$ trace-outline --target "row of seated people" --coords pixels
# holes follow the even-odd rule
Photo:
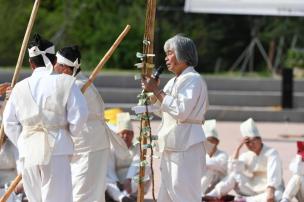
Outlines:
[[[304,201],[304,142],[297,142],[298,151],[295,157],[291,162],[289,167],[293,174],[286,187],[284,187],[282,162],[278,153],[275,149],[270,147],[265,144],[253,119],[251,118],[240,124],[240,131],[243,137],[242,141],[237,147],[232,156],[229,158],[227,153],[218,149],[218,145],[220,142],[216,127],[216,120],[210,120],[206,121],[203,127],[207,140],[205,146],[207,152],[206,157],[207,170],[202,178],[202,189],[203,201],[225,201],[268,202],[273,201],[280,202],[287,202],[292,201],[294,197],[300,202]],[[238,195],[235,198],[228,195],[232,190]],[[240,150],[245,145],[248,151],[240,154]]]

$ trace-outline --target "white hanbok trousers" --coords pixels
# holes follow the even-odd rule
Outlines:
[[[205,155],[205,149],[202,142],[190,147],[188,150],[180,152],[168,151],[165,150],[162,155],[161,164],[161,183],[157,202],[201,202],[201,179],[206,166]]]
[[[287,201],[292,201],[292,200],[295,196],[296,198],[299,202],[304,201],[304,176],[297,175],[293,175],[291,179],[289,181],[286,187],[282,197],[284,202]]]
[[[76,154],[73,157],[71,163],[72,176],[73,192],[73,202],[104,202],[105,200],[106,178],[107,166],[109,151],[109,149],[102,149],[104,150],[99,150],[91,152],[87,152]]]
[[[216,184],[220,181],[220,177],[221,177],[218,173],[218,172],[211,170],[206,170],[201,180],[202,194],[203,195],[204,195],[208,192],[213,189]]]
[[[218,197],[228,194],[231,190],[235,190],[238,194],[245,197],[246,198],[246,202],[266,202],[267,200],[266,192],[261,193],[257,193],[247,186],[246,185],[245,181],[247,180],[249,181],[250,179],[243,175],[239,174],[231,173],[230,175],[226,177],[216,185],[214,189],[209,193],[206,195]],[[275,190],[275,201],[280,201],[282,197],[282,191],[280,190]],[[238,183],[240,181],[243,183]]]
[[[48,165],[36,166],[29,167],[23,169],[22,178],[23,176],[23,184],[26,195],[30,202],[72,202],[72,187],[71,178],[70,161],[68,155],[58,155],[52,156]]]

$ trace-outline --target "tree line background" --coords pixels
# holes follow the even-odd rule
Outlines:
[[[199,54],[199,72],[213,72],[216,65],[219,71],[228,71],[233,63],[250,42],[255,30],[266,51],[278,68],[283,67],[288,50],[303,47],[304,43],[304,22],[302,17],[277,17],[233,15],[196,14],[183,12],[184,0],[159,0],[156,19],[155,40],[156,65],[164,64],[163,43],[170,37],[178,33],[188,36],[195,41]],[[146,0],[42,0],[34,26],[33,33],[38,33],[55,43],[57,49],[64,46],[78,44],[82,53],[82,68],[91,69],[95,67],[123,29],[127,23],[132,26],[131,30],[109,61],[105,67],[109,69],[134,69],[133,64],[138,62],[135,56],[137,51],[141,52],[144,27],[146,4]],[[0,66],[15,66],[19,52],[34,0],[0,0]],[[263,71],[266,66],[260,55],[256,53],[254,71]],[[23,64],[27,66],[27,56]]]

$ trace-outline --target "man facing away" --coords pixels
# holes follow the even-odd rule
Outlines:
[[[35,35],[29,46],[30,65],[33,71],[31,76],[17,83],[13,90],[5,108],[3,116],[4,130],[10,140],[18,147],[19,157],[22,161],[23,167],[22,173],[24,190],[30,202],[72,202],[72,189],[70,163],[69,156],[73,154],[73,144],[71,136],[77,135],[87,119],[88,111],[86,101],[79,89],[75,84],[75,79],[67,75],[51,75],[52,65],[56,58],[54,52],[54,47],[52,43],[43,39],[39,35]]]
[[[74,142],[75,149],[71,164],[72,173],[73,195],[73,202],[105,202],[105,187],[107,166],[109,151],[109,143],[108,134],[110,130],[105,122],[104,115],[104,103],[96,87],[92,84],[84,93],[85,98],[88,104],[89,114],[87,121],[80,131],[80,135],[76,137],[72,137]],[[76,78],[76,84],[80,90],[88,80],[81,72],[80,65],[81,55],[77,46],[71,46],[69,47],[64,47],[57,52],[57,62],[54,68],[56,72],[71,75]]]
[[[137,192],[137,188],[138,184],[135,177],[139,174],[139,166],[140,161],[139,150],[139,146],[137,143],[133,143],[134,132],[131,124],[130,113],[124,112],[117,114],[117,135],[121,137],[125,143],[127,149],[128,155],[122,158],[116,154],[115,148],[111,144],[111,149],[108,166],[107,177],[107,193],[112,200],[108,200],[108,202],[113,200],[119,202],[135,202]],[[146,169],[144,187],[145,191],[147,192],[150,185],[151,181],[149,174],[150,169]]]
[[[264,144],[254,121],[250,118],[240,125],[240,129],[243,139],[239,146],[237,148],[232,158],[228,163],[229,175],[216,185],[214,189],[206,195],[216,198],[219,198],[225,195],[233,189],[248,202],[271,202],[278,201],[281,199],[284,186],[282,176],[282,163],[278,153],[276,150]],[[240,151],[244,144],[249,150],[240,155]]]
[[[203,125],[203,129],[206,136],[207,140],[205,143],[206,153],[206,170],[203,175],[201,182],[202,188],[202,193],[203,195],[210,191],[220,180],[226,176],[227,172],[228,154],[225,152],[218,149],[218,145],[220,142],[217,130],[216,129],[216,121],[217,120],[213,119],[211,120],[207,120]]]

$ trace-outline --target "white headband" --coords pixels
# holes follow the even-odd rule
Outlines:
[[[53,70],[53,66],[51,62],[47,56],[46,57],[46,53],[53,54],[55,54],[55,48],[56,47],[52,46],[48,48],[43,51],[42,51],[37,47],[39,46],[34,46],[28,49],[29,57],[33,57],[41,55],[45,64],[46,69],[48,70],[50,74],[51,74]]]
[[[63,64],[71,67],[75,67],[73,69],[73,75],[71,76],[75,76],[76,72],[79,68],[81,64],[77,61],[79,61],[78,58],[73,62],[63,56],[58,52],[56,54],[57,59],[57,63],[59,64]]]

